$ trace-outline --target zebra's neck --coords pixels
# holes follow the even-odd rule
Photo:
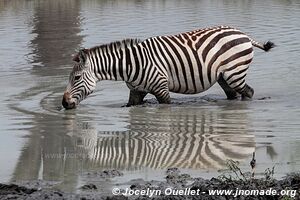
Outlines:
[[[89,55],[88,57],[91,64],[91,69],[94,73],[94,74],[98,81],[105,80],[110,80],[123,81],[130,82],[136,78],[136,73],[140,72],[139,68],[142,67],[140,62],[137,58],[138,52],[140,47],[137,46],[140,40],[132,39],[128,39],[126,40],[120,41],[96,47],[89,49]]]

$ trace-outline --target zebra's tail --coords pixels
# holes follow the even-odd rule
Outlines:
[[[253,46],[257,47],[267,52],[268,51],[276,46],[275,45],[273,42],[269,41],[268,41],[263,44],[260,43],[255,41],[256,40],[254,40],[250,38],[250,40]]]

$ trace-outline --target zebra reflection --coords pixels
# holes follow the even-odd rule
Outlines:
[[[130,110],[130,124],[127,131],[97,131],[95,128],[84,126],[77,130],[78,135],[74,138],[78,153],[88,156],[88,164],[98,168],[113,168],[121,170],[135,170],[143,168],[162,169],[173,167],[189,169],[206,169],[211,168],[218,169],[223,168],[226,160],[229,159],[240,161],[251,156],[255,149],[254,135],[247,133],[248,124],[245,111],[241,110],[234,113],[227,110],[222,110],[219,112],[214,112],[204,109],[200,112],[191,108],[168,108],[158,109],[137,107]],[[221,123],[219,119],[229,119],[237,123]]]

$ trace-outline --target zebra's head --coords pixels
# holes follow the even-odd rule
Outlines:
[[[94,74],[90,68],[90,64],[87,60],[88,50],[84,49],[83,49],[79,51],[79,53],[72,59],[76,62],[71,73],[69,77],[69,82],[67,87],[64,93],[62,101],[62,104],[65,109],[71,109],[76,108],[77,105],[90,94],[92,93],[96,86],[96,79]]]

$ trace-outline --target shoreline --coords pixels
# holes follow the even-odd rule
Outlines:
[[[0,199],[50,199],[107,199],[115,200],[124,199],[179,199],[177,200],[186,199],[300,199],[300,172],[289,174],[281,180],[277,180],[269,176],[260,179],[248,178],[241,176],[231,177],[233,176],[219,176],[218,178],[204,179],[200,177],[196,178],[192,178],[189,174],[183,174],[176,168],[171,168],[166,171],[166,176],[163,181],[143,181],[142,179],[130,180],[128,183],[129,187],[125,188],[121,188],[113,187],[111,195],[103,195],[99,190],[96,185],[89,183],[80,187],[80,193],[70,193],[62,191],[42,181],[33,183],[29,181],[26,185],[12,183],[8,184],[0,184]],[[116,170],[106,170],[98,173],[103,178],[112,178],[116,176],[122,176],[123,174]]]

